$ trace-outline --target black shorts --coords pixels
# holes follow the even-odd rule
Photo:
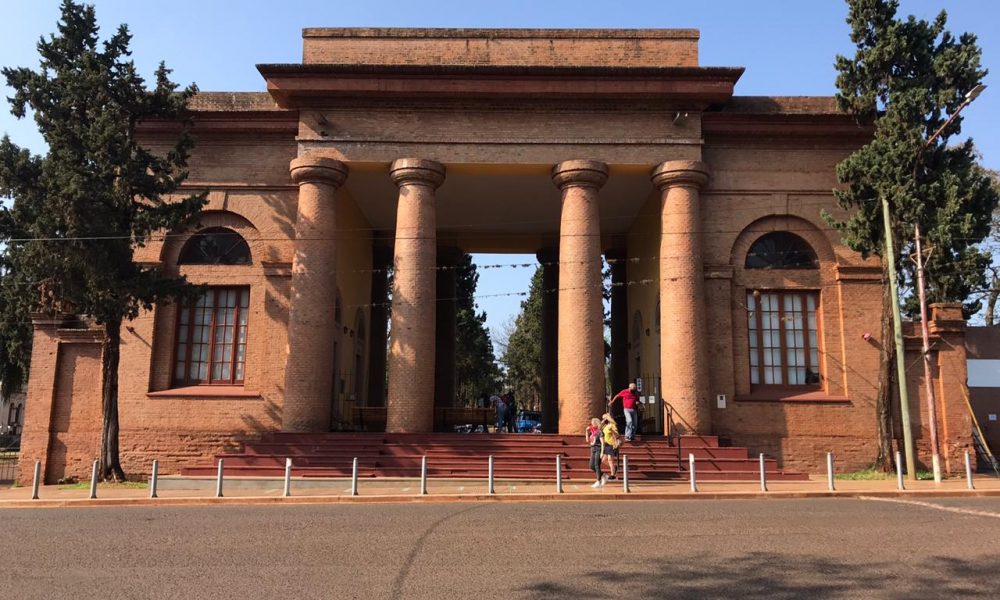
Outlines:
[[[607,456],[616,457],[618,456],[618,449],[609,444],[603,445],[603,454]]]

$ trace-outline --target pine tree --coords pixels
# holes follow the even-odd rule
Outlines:
[[[102,44],[93,7],[64,0],[57,33],[39,42],[40,69],[6,68],[1,71],[15,94],[9,99],[13,115],[22,119],[30,109],[49,150],[44,156],[33,156],[5,138],[0,147],[0,195],[13,197],[13,206],[4,209],[0,227],[5,274],[2,294],[16,301],[17,321],[27,323],[27,312],[76,313],[102,327],[104,334],[102,354],[102,429],[100,471],[102,478],[124,479],[118,456],[118,373],[121,325],[161,301],[190,295],[198,291],[180,279],[164,277],[157,270],[133,262],[134,249],[147,243],[155,232],[177,230],[193,222],[204,203],[204,195],[173,198],[186,176],[186,162],[194,141],[184,130],[170,150],[158,156],[136,142],[136,125],[145,119],[183,120],[188,99],[197,91],[193,85],[181,90],[169,78],[169,71],[161,62],[150,90],[130,59],[131,34],[123,24]],[[24,342],[18,331],[4,330],[5,372],[23,361]]]
[[[456,321],[456,377],[460,384],[457,391],[460,402],[471,405],[480,395],[495,392],[499,378],[499,374],[490,334],[485,324],[487,316],[485,312],[477,312],[475,294],[479,276],[471,255],[464,253],[456,271],[457,308]]]
[[[540,340],[542,339],[542,293],[555,293],[555,290],[542,290],[542,268],[538,267],[532,277],[528,295],[521,303],[520,310],[506,336],[503,347],[502,361],[506,370],[507,384],[523,402],[522,406],[537,405],[541,392],[542,381]]]
[[[987,73],[980,65],[981,51],[973,35],[966,33],[957,38],[946,29],[946,14],[942,11],[932,23],[911,16],[905,20],[896,19],[898,0],[848,0],[851,40],[858,46],[854,58],[836,57],[838,106],[856,116],[859,122],[873,126],[873,140],[838,165],[837,178],[847,187],[834,191],[840,206],[852,212],[849,218],[836,224],[847,246],[864,254],[880,256],[884,270],[897,269],[903,282],[913,281],[912,245],[915,225],[919,224],[926,247],[934,248],[926,262],[928,302],[966,301],[973,289],[981,289],[989,257],[976,246],[988,232],[991,213],[997,204],[997,196],[976,164],[971,140],[952,146],[948,141],[961,131],[961,117],[956,118],[926,150],[927,140],[940,128]],[[876,463],[887,470],[891,464],[891,413],[893,349],[889,308],[896,299],[883,295],[882,360],[877,403],[879,447]],[[900,254],[884,257],[884,235],[880,201],[884,198],[889,202],[893,231]]]

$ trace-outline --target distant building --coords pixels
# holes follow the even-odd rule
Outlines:
[[[19,439],[24,422],[25,404],[27,395],[25,388],[6,396],[0,398],[0,449],[7,446]]]
[[[991,450],[995,455],[1000,453],[1000,327],[969,327],[966,332],[968,359],[968,383],[971,403],[980,427]]]

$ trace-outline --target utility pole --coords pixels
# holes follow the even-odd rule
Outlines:
[[[936,398],[932,378],[927,305],[925,292],[924,263],[921,241],[920,223],[914,225],[918,298],[921,317],[922,351],[926,399],[928,411],[933,472],[935,483],[941,483],[941,475],[936,408]],[[920,159],[925,151],[954,120],[963,109],[979,96],[986,86],[979,83],[967,93],[963,101],[940,128],[929,138],[921,148],[914,163],[913,180],[917,184],[917,171]],[[909,454],[907,460],[907,468],[911,470]]]

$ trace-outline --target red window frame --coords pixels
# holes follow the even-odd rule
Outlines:
[[[173,387],[199,385],[243,385],[245,377],[245,362],[249,328],[249,286],[210,286],[204,297],[181,304],[177,313],[171,379]],[[195,332],[204,326],[208,328],[208,342],[194,340]],[[195,319],[199,309],[211,312],[209,322],[196,323]],[[208,346],[205,361],[199,356],[196,361],[193,353],[196,346]],[[205,378],[191,376],[193,366],[205,364]],[[222,305],[220,301],[230,292],[234,292],[235,303]],[[200,299],[211,297],[210,305],[199,307]],[[222,311],[233,309],[232,320]],[[225,340],[226,329],[231,329],[230,341]],[[221,349],[224,355],[217,360],[216,349]],[[228,366],[228,377],[221,377],[224,368]],[[215,375],[215,365],[220,365],[220,376]],[[225,346],[229,346],[229,358],[225,358]]]
[[[750,370],[750,383],[753,388],[766,388],[821,389],[823,378],[819,359],[822,328],[820,310],[820,294],[814,290],[749,290],[747,294],[748,326],[748,366]],[[802,320],[802,328],[787,327],[790,319],[794,323],[794,315],[786,314],[786,298],[798,297],[800,301],[800,313]],[[806,383],[790,383],[790,370],[799,367],[805,368]],[[764,327],[764,312],[778,312],[778,329]],[[762,305],[763,295],[770,295],[776,298],[777,310],[765,311]],[[780,365],[766,365],[765,354],[767,350],[778,350]],[[768,383],[765,372],[769,368],[779,368],[781,381]],[[804,365],[790,364],[789,351],[802,350]],[[802,345],[789,346],[788,333],[802,332]],[[765,332],[777,331],[778,345],[765,345]],[[815,329],[809,325],[809,299],[813,301],[813,314]],[[816,381],[808,381],[810,372],[815,374]]]

